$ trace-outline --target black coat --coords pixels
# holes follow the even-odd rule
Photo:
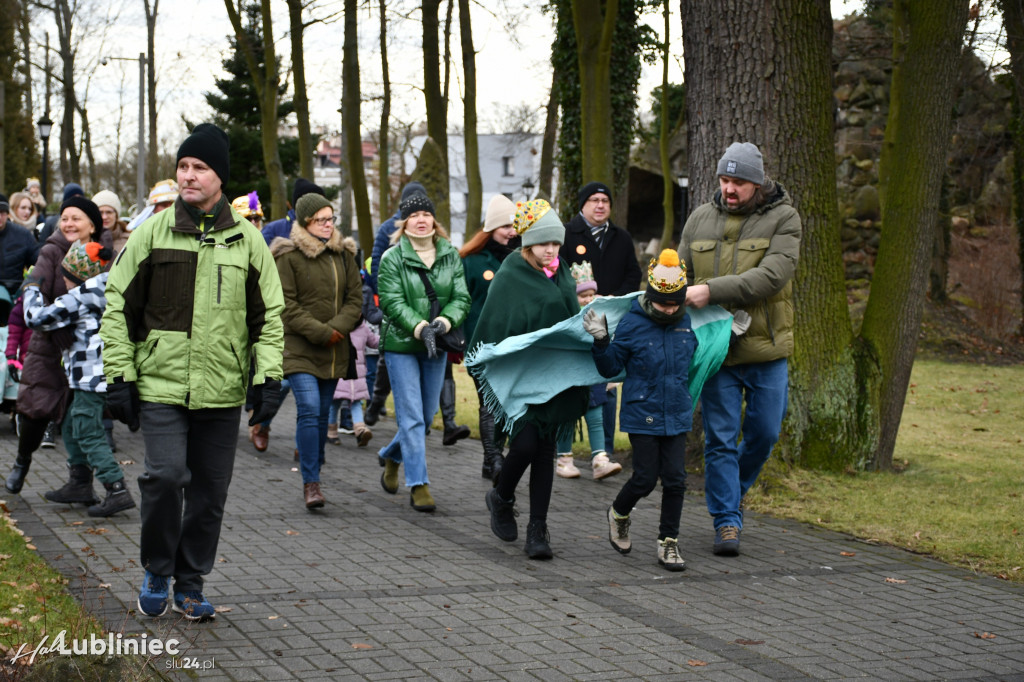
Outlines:
[[[607,296],[619,296],[636,291],[640,288],[643,277],[640,267],[635,255],[635,248],[630,234],[625,230],[609,222],[608,233],[605,237],[603,249],[599,249],[591,234],[590,229],[581,214],[577,213],[565,226],[566,230],[565,240],[560,250],[560,259],[569,264],[575,264],[586,260],[591,263],[598,288],[598,295]]]

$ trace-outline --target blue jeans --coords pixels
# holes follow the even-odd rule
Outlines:
[[[429,483],[426,465],[426,430],[437,412],[447,359],[444,354],[430,360],[425,353],[404,353],[388,351],[384,356],[387,370],[390,379],[398,430],[393,440],[379,451],[379,456],[404,464],[405,481],[407,488]]]
[[[369,399],[373,397],[375,381],[377,373],[377,366],[379,354],[366,354],[365,359],[366,369],[365,378]]]
[[[320,469],[324,461],[324,452],[327,434],[328,416],[337,379],[320,379],[308,373],[297,373],[288,375],[297,408],[296,443],[299,454],[303,483],[320,482]]]
[[[742,513],[739,508],[743,496],[755,481],[778,439],[788,402],[788,361],[784,358],[774,361],[723,367],[705,383],[701,397],[705,435],[705,491],[707,507],[717,529],[727,525],[742,528]],[[744,398],[746,402],[745,415],[743,411]]]

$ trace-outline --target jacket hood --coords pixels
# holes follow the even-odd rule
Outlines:
[[[334,230],[331,236],[326,243],[315,237],[304,228],[300,226],[294,221],[288,238],[280,237],[275,237],[270,245],[271,254],[275,259],[284,254],[294,250],[298,250],[309,259],[314,259],[328,249],[339,253],[343,251],[344,247],[343,243],[344,239],[338,230]]]

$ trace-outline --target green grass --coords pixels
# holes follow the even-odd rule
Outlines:
[[[932,360],[916,361],[894,453],[895,471],[830,474],[800,470],[789,471],[773,478],[772,488],[753,490],[747,500],[748,509],[809,522],[864,539],[889,544],[933,556],[942,561],[1017,582],[1024,582],[1024,399],[1024,366],[998,367],[948,363]]]
[[[27,650],[33,649],[45,635],[54,636],[64,629],[68,640],[103,634],[102,627],[93,617],[86,613],[68,591],[66,579],[53,569],[36,553],[29,537],[24,536],[11,519],[5,506],[0,504],[2,515],[0,522],[0,653],[8,662],[24,643]]]

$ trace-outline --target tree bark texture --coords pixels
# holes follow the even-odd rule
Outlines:
[[[611,148],[612,132],[610,66],[613,33],[618,15],[618,0],[606,0],[602,9],[600,0],[572,0],[573,25],[576,33],[580,81],[581,153],[582,177],[608,183],[612,182],[612,152]]]
[[[428,136],[437,143],[443,162],[444,172],[447,176],[448,161],[447,154],[448,145],[447,134],[447,105],[441,89],[438,11],[441,0],[422,0],[422,37],[424,68],[424,92],[426,108]],[[449,186],[445,183],[433,190],[439,194],[430,195],[438,213],[435,217],[447,228],[450,224]]]
[[[75,137],[75,115],[78,105],[75,89],[74,69],[75,51],[72,46],[73,14],[67,0],[56,0],[52,7],[57,27],[59,56],[61,60],[61,86],[64,104],[59,142],[60,169],[63,183],[80,180],[80,154],[77,148]]]
[[[538,190],[537,198],[542,198],[553,204],[554,151],[558,127],[558,104],[556,83],[557,73],[553,71],[553,78],[546,110],[545,125],[542,139],[541,156],[539,169]]]
[[[314,151],[310,125],[309,102],[305,78],[303,42],[304,25],[302,19],[302,0],[287,0],[289,15],[291,56],[294,87],[294,95],[293,99],[297,121],[299,145],[299,164],[301,176],[312,180],[314,173],[313,155]]]
[[[934,3],[897,0],[894,5],[894,66],[890,96],[890,105],[879,171],[882,220],[886,230],[878,251],[872,287],[862,327],[863,338],[877,358],[883,380],[879,399],[880,439],[873,459],[874,467],[885,469],[890,467],[916,347],[932,249],[940,185],[946,166],[945,159],[950,136],[954,83],[967,16],[968,0],[950,0]]]
[[[264,66],[260,71],[254,47],[243,28],[239,11],[231,0],[224,0],[233,29],[243,53],[259,99],[261,122],[261,143],[267,179],[271,189],[269,220],[284,218],[287,214],[287,196],[286,185],[278,148],[277,115],[280,93],[279,89],[280,81],[279,67],[273,39],[271,8],[270,0],[261,0],[261,30],[263,42]]]
[[[382,73],[382,102],[379,131],[378,154],[379,202],[379,219],[381,223],[392,214],[391,201],[390,166],[390,131],[391,89],[388,59],[386,1],[379,0],[380,40],[381,65]]]
[[[465,234],[467,240],[481,228],[480,219],[482,212],[482,186],[477,131],[475,51],[473,43],[469,0],[459,0],[459,12],[461,47],[465,84],[464,107],[464,136],[467,183],[467,195]]]
[[[147,108],[149,145],[147,151],[146,183],[150,186],[154,185],[159,178],[158,173],[159,154],[158,139],[158,122],[156,88],[155,44],[155,32],[158,10],[159,0],[153,0],[151,7],[149,0],[144,0],[144,4],[147,30]]]
[[[1009,53],[1013,109],[1012,122],[1013,156],[1013,169],[1012,184],[1014,196],[1015,224],[1018,232],[1021,276],[1024,281],[1024,0],[1000,0],[999,4],[1003,14],[1003,22],[1006,33],[1006,48]],[[1024,336],[1024,313],[1017,333]],[[1024,312],[1024,287],[1021,289],[1021,307]]]
[[[662,49],[662,85],[660,106],[661,122],[659,133],[659,153],[663,182],[663,197],[662,201],[664,215],[663,230],[660,242],[662,248],[669,248],[673,241],[674,222],[674,182],[672,177],[669,150],[668,94],[669,86],[668,74],[669,66],[670,11],[668,0],[664,0],[663,8],[664,28]]]
[[[358,241],[364,253],[370,253],[373,247],[374,233],[370,210],[363,160],[361,137],[360,95],[360,86],[358,46],[357,0],[345,0],[344,33],[343,86],[343,127],[347,145],[346,159],[355,208],[357,227]]]

